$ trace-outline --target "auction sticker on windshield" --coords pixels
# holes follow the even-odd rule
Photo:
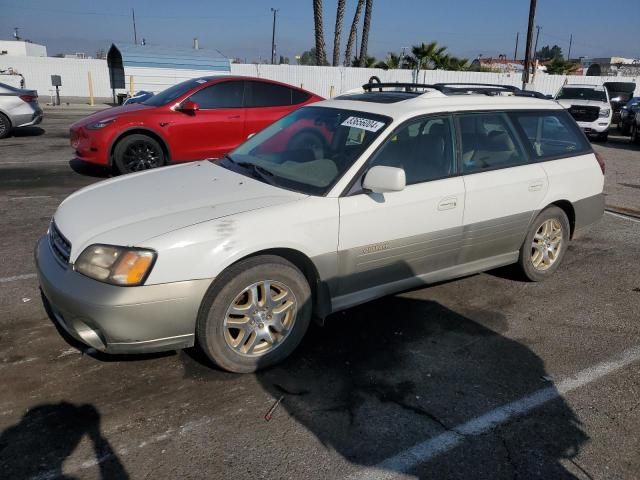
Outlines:
[[[341,125],[343,126],[360,128],[372,132],[376,132],[385,125],[383,124],[385,123],[365,118],[351,116],[344,121]]]

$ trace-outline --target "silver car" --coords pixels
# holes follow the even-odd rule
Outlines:
[[[38,103],[38,96],[37,91],[17,88],[1,83],[0,84],[0,139],[6,137],[15,128],[29,126],[39,124],[42,120],[43,116],[43,112]]]

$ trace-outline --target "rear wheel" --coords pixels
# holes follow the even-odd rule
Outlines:
[[[163,166],[166,162],[165,154],[159,142],[147,135],[141,134],[134,134],[124,138],[118,142],[114,150],[114,164],[119,173],[129,173],[146,170]]]
[[[11,130],[11,124],[8,118],[4,114],[0,113],[0,139],[8,136]]]
[[[200,346],[207,356],[220,367],[231,372],[242,373],[252,372],[280,362],[294,351],[303,337],[309,325],[311,316],[311,294],[309,285],[304,275],[292,264],[281,257],[266,255],[246,259],[230,267],[220,275],[205,296],[198,315],[196,335]]]
[[[602,142],[606,142],[608,139],[609,132],[604,132],[603,133],[599,133],[596,138],[598,141]]]
[[[570,233],[570,225],[567,217],[563,210],[554,206],[544,209],[533,222],[520,250],[518,263],[526,278],[532,281],[542,281],[549,277],[559,267],[568,245]]]

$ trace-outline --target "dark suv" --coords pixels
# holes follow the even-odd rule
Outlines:
[[[630,133],[632,122],[634,121],[635,115],[640,109],[640,97],[633,97],[621,108],[620,113],[618,123],[617,122],[618,130],[624,135],[629,135]]]

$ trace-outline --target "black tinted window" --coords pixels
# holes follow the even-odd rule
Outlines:
[[[531,149],[535,158],[542,159],[577,154],[591,151],[590,145],[573,120],[564,111],[550,112],[517,112],[510,114],[516,124],[521,127],[527,142]]]
[[[455,172],[455,166],[454,145],[450,117],[427,117],[408,122],[389,138],[371,161],[371,166],[389,166],[403,168],[405,172],[408,185],[419,183],[449,176]]]
[[[197,87],[208,80],[202,79],[191,79],[172,86],[165,90],[153,96],[144,102],[145,105],[156,106],[164,105],[187,93],[188,91]]]
[[[292,95],[292,104],[297,104],[302,103],[306,101],[310,98],[310,94],[306,92],[294,89],[291,89]]]
[[[506,114],[502,113],[480,113],[458,115],[462,147],[462,159],[463,173],[472,173],[484,170],[512,166],[526,163],[527,159],[519,144],[514,131]]]
[[[244,81],[229,81],[212,85],[197,92],[190,97],[191,100],[198,104],[201,109],[230,108],[240,108],[243,106],[244,88]]]
[[[247,107],[264,107],[287,106],[292,104],[292,90],[287,87],[275,84],[259,82],[248,82],[251,87],[251,95]]]

